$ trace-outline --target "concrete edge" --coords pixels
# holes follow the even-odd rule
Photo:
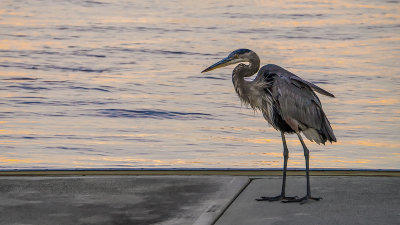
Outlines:
[[[230,183],[234,185],[224,192],[220,194],[219,199],[215,200],[214,204],[210,205],[196,220],[192,225],[202,225],[206,224],[211,225],[215,224],[216,222],[229,207],[250,183],[251,179],[246,178],[242,177],[235,177]],[[224,196],[231,196],[224,200]]]
[[[85,176],[108,175],[133,175],[137,176],[146,175],[186,175],[184,176],[192,175],[214,175],[237,176],[278,176],[282,175],[282,170],[236,170],[232,169],[222,170],[200,170],[196,169],[178,170],[167,170],[163,169],[161,170],[154,169],[150,170],[8,170],[0,171],[0,176]],[[400,170],[310,170],[310,176],[396,176],[394,177],[400,176]],[[305,175],[305,170],[288,170],[286,175],[293,176],[301,176]]]

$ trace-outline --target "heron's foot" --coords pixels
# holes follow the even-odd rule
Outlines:
[[[258,201],[271,201],[269,202],[276,201],[285,200],[289,201],[292,200],[297,199],[297,196],[289,197],[281,194],[281,195],[276,196],[272,197],[267,197],[261,196],[261,197],[254,200]]]
[[[283,203],[287,203],[300,202],[298,203],[303,204],[309,201],[309,200],[313,200],[318,201],[322,199],[321,197],[312,197],[308,195],[305,196],[301,198],[297,198],[285,200],[282,200]]]

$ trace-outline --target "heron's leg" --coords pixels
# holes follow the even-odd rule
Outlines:
[[[310,186],[309,167],[309,151],[304,142],[300,134],[300,133],[297,132],[297,134],[302,145],[304,152],[306,167],[306,174],[307,190],[307,195],[301,198],[291,199],[282,202],[299,202],[303,203],[310,199],[318,201],[319,200],[323,198],[317,197],[312,197],[311,194]]]
[[[283,132],[281,130],[281,134],[283,145],[283,151],[284,161],[283,176],[282,185],[281,196],[285,197],[286,178],[287,169],[287,165],[289,156],[289,152],[287,146],[285,136]]]
[[[294,199],[297,197],[286,197],[285,192],[286,182],[287,164],[289,156],[289,152],[287,146],[285,136],[283,132],[281,130],[281,134],[283,146],[283,151],[284,161],[283,172],[282,185],[281,194],[277,196],[271,197],[266,197],[262,196],[259,198],[255,200],[260,201],[276,201],[284,199],[288,200],[290,199]]]

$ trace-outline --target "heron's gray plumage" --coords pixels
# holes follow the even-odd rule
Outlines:
[[[301,132],[310,140],[319,144],[328,141],[337,141],[329,122],[324,113],[319,99],[313,90],[331,97],[335,97],[332,94],[313,84],[278,66],[273,64],[269,64],[262,67],[253,81],[248,81],[243,78],[248,77],[256,73],[260,65],[260,61],[258,57],[254,52],[247,53],[249,65],[240,64],[234,68],[232,75],[232,79],[235,90],[242,102],[262,112],[264,117],[274,128],[288,133]]]
[[[321,102],[313,90],[317,90],[320,92],[327,93],[328,97],[333,95],[319,87],[304,80],[284,69],[276,65],[269,64],[260,69],[258,76],[268,77],[272,77],[273,83],[271,89],[267,94],[271,92],[272,95],[274,106],[282,118],[295,132],[300,131],[310,140],[319,144],[328,141],[336,141],[333,131],[327,118],[322,108]]]
[[[262,197],[256,200],[265,201],[283,200],[287,202],[303,202],[309,199],[318,200],[322,198],[311,198],[309,174],[309,152],[300,134],[301,131],[309,140],[325,144],[326,141],[335,142],[336,138],[329,122],[322,108],[322,104],[315,92],[334,98],[334,95],[312,83],[304,80],[292,73],[279,66],[271,64],[266,65],[260,68],[260,60],[256,53],[247,49],[238,49],[231,53],[225,58],[202,71],[207,72],[217,68],[226,66],[232,64],[240,63],[234,69],[232,73],[232,81],[236,92],[242,102],[255,110],[260,110],[267,121],[277,130],[281,131],[282,140],[284,149],[284,169],[283,176],[282,191],[280,195],[275,197]],[[304,198],[289,197],[285,196],[286,171],[289,151],[286,144],[285,133],[296,133],[303,147],[306,161],[307,194]],[[250,82],[244,78],[252,76],[258,72],[257,76]],[[249,62],[247,65],[239,62]]]

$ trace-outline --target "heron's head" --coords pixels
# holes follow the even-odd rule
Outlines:
[[[248,49],[239,49],[232,52],[225,58],[219,61],[202,71],[201,73],[207,72],[215,69],[242,62],[249,62],[249,61],[253,54],[255,54],[254,52]]]

